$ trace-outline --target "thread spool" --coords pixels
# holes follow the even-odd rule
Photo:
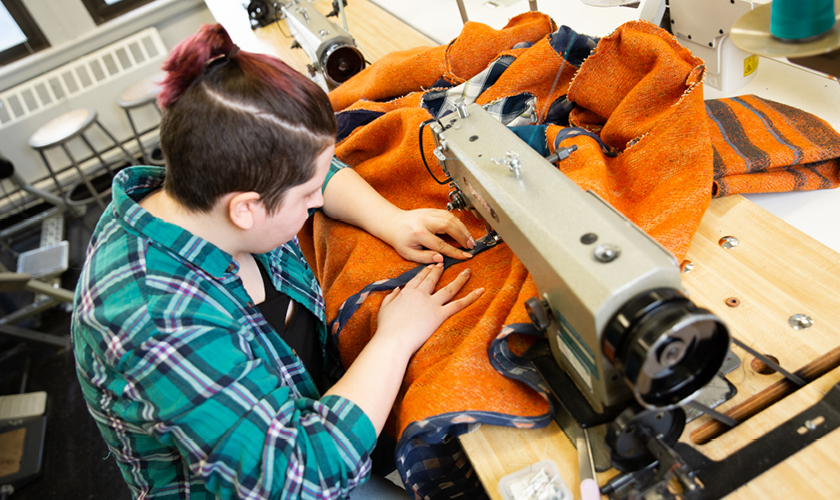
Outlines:
[[[756,6],[738,19],[731,27],[730,36],[735,45],[744,52],[772,57],[802,58],[824,54],[840,49],[840,15],[840,0],[775,0],[771,3]]]
[[[835,23],[835,9],[834,0],[773,0],[771,7],[770,32],[775,37],[786,42],[796,42],[812,40],[832,29]]]

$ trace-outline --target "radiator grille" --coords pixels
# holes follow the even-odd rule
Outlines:
[[[64,100],[92,90],[114,78],[126,72],[151,64],[158,64],[167,53],[157,28],[148,28],[24,83],[0,93],[0,130],[32,115],[55,106]]]

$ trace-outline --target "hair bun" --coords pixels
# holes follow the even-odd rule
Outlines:
[[[161,109],[165,109],[180,98],[200,75],[206,63],[220,56],[228,55],[235,46],[226,31],[221,24],[205,24],[195,34],[188,37],[178,44],[172,51],[161,68],[168,73],[162,83],[162,90],[158,98],[158,104]]]

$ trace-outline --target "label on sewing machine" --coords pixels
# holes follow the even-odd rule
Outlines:
[[[758,67],[759,61],[759,57],[756,55],[751,55],[744,60],[744,77],[748,76],[754,72]]]
[[[559,320],[561,333],[557,342],[558,347],[571,366],[577,373],[582,381],[586,384],[590,391],[593,391],[592,377],[599,379],[599,374],[596,368],[594,354],[588,346],[573,327],[559,311],[555,310],[555,315]]]

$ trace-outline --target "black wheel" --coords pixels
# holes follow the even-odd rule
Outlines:
[[[605,442],[609,448],[612,463],[620,472],[633,472],[653,463],[656,459],[645,444],[651,436],[659,436],[662,441],[671,446],[677,442],[685,426],[685,412],[680,408],[669,410],[645,410],[640,406],[634,405],[620,414],[612,424],[608,427]]]
[[[247,8],[252,28],[265,26],[269,21],[269,8],[267,3],[263,0],[252,0],[249,4]]]

